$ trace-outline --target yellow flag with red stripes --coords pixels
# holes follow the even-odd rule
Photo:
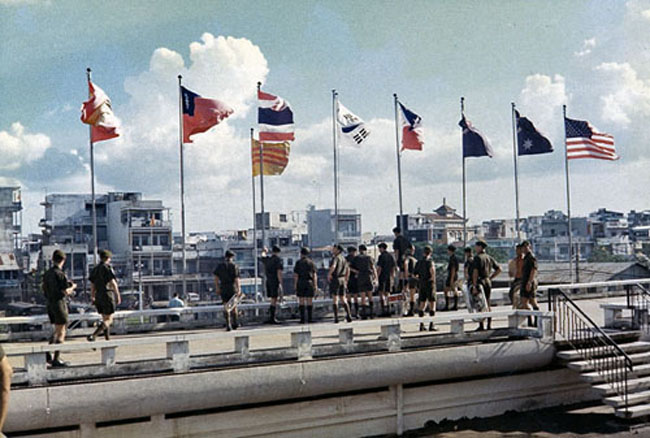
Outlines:
[[[276,143],[262,143],[257,140],[253,139],[251,144],[252,164],[253,177],[260,175],[260,168],[263,167],[263,174],[266,176],[278,175],[282,174],[288,163],[290,151],[290,142]],[[262,161],[263,165],[259,166]]]

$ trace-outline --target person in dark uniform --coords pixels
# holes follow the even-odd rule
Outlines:
[[[94,333],[87,337],[88,341],[93,341],[103,332],[106,341],[110,339],[110,327],[113,321],[113,316],[117,305],[121,304],[121,298],[117,281],[114,271],[110,264],[112,256],[111,252],[107,250],[99,250],[100,263],[91,270],[89,279],[91,283],[91,298],[98,312],[102,317],[102,321],[97,327]]]
[[[471,278],[472,276],[471,269],[473,262],[473,253],[471,247],[466,247],[464,250],[464,281],[467,285],[471,285]]]
[[[0,437],[3,437],[2,431],[7,417],[11,386],[11,382],[13,374],[13,369],[2,347],[0,345]]]
[[[395,260],[392,255],[388,253],[386,243],[382,242],[378,245],[380,253],[377,262],[378,284],[378,291],[380,296],[381,316],[390,316],[388,310],[388,297],[391,292],[396,270]],[[371,315],[372,313],[372,303],[370,303],[371,307]]]
[[[377,274],[372,257],[367,254],[367,247],[363,244],[359,246],[359,254],[351,260],[350,271],[356,274],[357,282],[357,287],[361,297],[361,310],[360,315],[363,320],[372,316],[373,284],[377,278]]]
[[[404,260],[406,256],[406,252],[410,245],[410,243],[407,238],[403,235],[400,227],[396,227],[392,230],[395,237],[393,244],[393,252],[396,264],[397,273],[396,274],[398,279],[397,281],[396,288],[398,293],[402,293],[406,280],[406,273],[403,269],[404,265]]]
[[[501,269],[497,262],[489,255],[485,251],[487,244],[484,240],[478,240],[475,245],[476,255],[473,259],[472,268],[472,289],[471,293],[475,294],[479,293],[478,285],[482,286],[485,296],[487,304],[488,312],[491,310],[490,303],[492,280],[501,273]],[[491,329],[492,318],[487,318],[487,329]],[[480,321],[478,330],[484,330],[483,321]]]
[[[262,252],[262,260],[265,269],[266,283],[266,289],[267,295],[270,299],[269,315],[268,324],[280,324],[276,316],[278,296],[282,293],[283,265],[283,262],[280,256],[281,250],[278,246],[272,246],[272,254],[269,258],[267,255],[268,251],[266,247]]]
[[[343,250],[342,246],[337,244],[332,247],[332,257],[328,274],[329,289],[333,300],[334,322],[339,323],[338,314],[338,309],[339,301],[342,301],[346,314],[346,318],[347,322],[351,322],[351,314],[349,304],[346,297],[346,291],[345,282],[347,270],[347,263],[343,255]]]
[[[445,310],[457,310],[458,302],[458,298],[456,286],[458,279],[459,262],[455,254],[456,248],[454,245],[448,245],[447,250],[449,258],[447,269],[447,275],[445,283]],[[453,297],[453,308],[450,307],[450,302]]]
[[[411,244],[405,253],[403,271],[406,275],[405,282],[405,294],[404,299],[409,298],[409,305],[408,310],[405,316],[415,316],[415,294],[417,291],[418,285],[418,281],[415,275],[415,266],[417,263],[417,259],[413,256],[414,252],[414,248]]]
[[[221,297],[224,308],[224,313],[226,321],[226,330],[230,331],[238,328],[237,313],[237,306],[234,306],[230,312],[225,310],[226,303],[236,295],[241,294],[240,279],[240,272],[238,267],[233,261],[235,254],[228,249],[225,253],[225,259],[216,268],[214,272],[215,280],[215,286],[216,294]]]
[[[428,245],[423,248],[423,255],[422,259],[418,261],[415,267],[415,275],[419,283],[419,291],[418,295],[419,307],[419,316],[422,318],[427,305],[429,308],[429,316],[435,316],[436,304],[436,277],[435,264],[431,258],[432,252],[432,248]],[[433,331],[437,330],[432,320],[429,326],[429,330]],[[420,331],[425,331],[425,326],[421,321],[420,326]]]
[[[532,310],[540,310],[536,299],[537,283],[538,263],[530,248],[530,243],[524,240],[521,244],[522,253],[524,254],[522,268],[520,297],[520,308],[529,310],[532,306]],[[532,316],[528,316],[528,323],[531,327],[535,325]]]
[[[346,281],[348,293],[350,300],[351,308],[353,303],[353,309],[354,307],[353,317],[359,319],[359,291],[358,287],[357,274],[353,272],[351,268],[352,262],[357,255],[357,248],[353,246],[347,248],[347,254],[346,258],[347,266],[347,276]]]
[[[54,327],[54,331],[49,341],[49,344],[61,344],[65,341],[66,327],[68,320],[68,310],[66,302],[66,298],[74,293],[76,285],[70,282],[63,271],[63,267],[65,263],[66,257],[64,252],[58,249],[53,252],[52,259],[53,266],[44,274],[42,288],[47,301],[47,311],[50,322]],[[53,360],[49,353],[47,353],[47,361],[53,367],[61,367],[68,366],[67,362],[61,360],[59,351],[55,351]]]
[[[313,299],[317,285],[317,270],[315,265],[309,256],[310,252],[308,248],[304,247],[300,251],[300,258],[294,267],[294,289],[299,300],[300,323],[303,324],[306,322],[313,323]]]

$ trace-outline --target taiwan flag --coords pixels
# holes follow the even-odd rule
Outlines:
[[[192,143],[190,136],[199,133],[205,132],[212,127],[218,124],[233,113],[233,109],[224,103],[214,99],[204,98],[181,85],[183,128],[183,143]]]

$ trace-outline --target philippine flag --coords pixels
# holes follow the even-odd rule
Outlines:
[[[288,102],[280,97],[258,90],[258,99],[259,103],[258,112],[259,136],[259,141],[265,143],[281,143],[294,140],[294,124],[293,113]]]
[[[204,98],[181,85],[183,125],[183,143],[193,143],[189,136],[199,133],[205,132],[212,127],[218,124],[233,113],[233,109],[224,103],[215,99]]]
[[[402,141],[402,149],[421,150],[424,143],[421,125],[421,117],[408,109],[401,103],[399,103],[401,110],[403,124]]]

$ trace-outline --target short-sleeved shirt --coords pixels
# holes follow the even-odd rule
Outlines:
[[[222,292],[227,294],[231,294],[235,293],[235,280],[240,277],[240,272],[238,267],[231,261],[224,261],[218,265],[213,274],[219,279],[220,285]]]
[[[313,275],[317,272],[316,267],[314,263],[311,259],[306,257],[301,257],[296,263],[294,267],[294,272],[298,277],[298,286],[306,285],[313,281]]]
[[[522,270],[522,274],[521,279],[526,282],[530,281],[535,279],[530,277],[532,271],[538,269],[538,264],[537,260],[531,252],[526,254],[523,260]]]
[[[52,266],[44,275],[42,288],[48,302],[54,302],[65,298],[65,291],[69,286],[68,280],[64,272],[57,266]]]
[[[394,239],[393,244],[393,249],[395,253],[398,262],[402,262],[409,247],[409,241],[404,236],[400,234]],[[401,265],[400,268],[401,270]]]
[[[452,282],[453,282],[457,281],[458,277],[459,262],[455,254],[451,254],[449,258],[447,269],[447,278]],[[453,269],[455,272],[453,278],[451,277],[451,273]]]
[[[347,264],[348,269],[352,268],[352,264],[353,260],[358,256],[353,256],[349,254],[345,257]],[[351,271],[350,272],[349,277],[349,281],[356,281],[357,277],[357,274]]]
[[[415,268],[415,274],[419,281],[421,287],[425,287],[429,285],[433,280],[431,273],[431,269],[433,265],[433,261],[429,258],[423,258],[417,262]]]
[[[381,268],[381,271],[379,275],[379,281],[387,281],[391,276],[391,272],[395,267],[395,260],[388,252],[384,251],[379,255],[377,263],[378,268]]]
[[[274,254],[273,256],[261,258],[265,268],[266,282],[275,285],[279,284],[277,272],[283,270],[283,263],[282,259],[278,256]]]
[[[471,256],[465,260],[464,265],[464,269],[466,269],[468,274],[468,278],[464,279],[467,281],[471,281],[472,273],[473,260],[473,256]]]
[[[351,262],[351,268],[358,271],[357,277],[359,284],[368,284],[371,280],[373,260],[372,257],[366,254],[360,254],[355,256]]]
[[[489,279],[492,271],[496,271],[499,267],[496,261],[491,256],[486,253],[481,253],[476,255],[473,259],[472,267],[470,273],[471,276],[474,270],[478,270],[478,280],[484,280]]]
[[[346,272],[347,268],[347,263],[342,254],[339,254],[335,256],[334,255],[330,263],[330,266],[333,267],[332,276],[334,278],[340,278],[345,277]]]
[[[107,285],[116,278],[115,274],[111,266],[101,261],[97,266],[93,268],[89,278],[95,287],[96,293],[99,297],[105,296],[109,296]]]

